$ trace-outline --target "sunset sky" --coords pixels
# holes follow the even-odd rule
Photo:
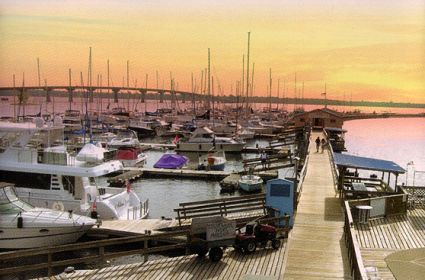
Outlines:
[[[89,47],[93,50],[93,85],[98,74],[102,74],[104,86],[106,84],[107,58],[111,62],[111,84],[121,87],[126,73],[126,61],[130,61],[130,84],[144,85],[148,73],[148,87],[156,87],[156,70],[159,74],[159,86],[169,88],[170,70],[180,90],[189,90],[191,86],[191,72],[199,85],[202,70],[207,67],[207,52],[211,49],[211,72],[216,84],[220,84],[226,94],[230,94],[237,80],[242,79],[242,56],[247,53],[247,32],[251,31],[251,54],[250,61],[255,63],[254,83],[256,95],[266,95],[270,67],[273,80],[273,96],[277,96],[277,79],[281,80],[280,91],[282,96],[284,79],[287,87],[286,96],[294,98],[294,77],[297,72],[297,86],[300,91],[304,80],[304,97],[320,98],[326,82],[329,99],[407,102],[425,103],[425,1],[421,0],[339,0],[303,0],[299,1],[257,0],[218,1],[198,0],[122,0],[118,1],[56,0],[1,0],[0,5],[0,86],[12,86],[12,74],[16,74],[17,84],[22,84],[22,76],[25,71],[25,85],[37,85],[37,56],[40,60],[42,80],[51,85],[68,85],[68,68],[72,69],[74,85],[80,85],[80,72],[87,78]]]

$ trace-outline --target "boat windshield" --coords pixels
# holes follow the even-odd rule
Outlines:
[[[14,214],[33,209],[33,206],[32,206],[21,200],[17,197],[15,192],[13,188],[9,186],[1,188],[0,189],[0,214]]]

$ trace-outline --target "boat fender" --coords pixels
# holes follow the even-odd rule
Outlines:
[[[52,203],[52,209],[59,211],[64,211],[65,208],[64,207],[63,203],[58,201],[56,201]]]
[[[23,217],[21,216],[20,215],[17,219],[17,228],[23,228]]]

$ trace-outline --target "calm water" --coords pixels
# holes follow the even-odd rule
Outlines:
[[[344,123],[344,128],[348,130],[346,137],[346,146],[348,153],[356,155],[393,161],[408,171],[407,180],[407,184],[412,184],[415,177],[415,185],[425,185],[425,118],[407,118],[405,119],[391,118],[389,119],[377,119],[349,121]],[[406,176],[402,175],[399,179],[399,182],[406,183]],[[414,163],[408,165],[409,161]]]

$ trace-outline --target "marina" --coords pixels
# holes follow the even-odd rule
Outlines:
[[[324,279],[362,280],[398,280],[423,279],[425,274],[425,91],[423,59],[425,44],[423,28],[425,3],[421,0],[397,1],[290,1],[257,0],[243,1],[82,1],[1,1],[2,61],[0,68],[0,279],[10,280],[33,279],[167,279],[313,280]]]
[[[192,255],[171,258],[170,261],[145,259],[145,262],[84,271],[77,271],[66,276],[78,279],[99,275],[107,275],[111,277],[125,277],[130,274],[139,277],[147,276],[172,278],[178,275],[204,275],[211,272],[215,279],[226,279],[229,273],[235,278],[242,279],[246,277],[269,276],[298,279],[324,276],[345,279],[352,276],[356,279],[365,279],[371,275],[378,275],[384,279],[391,279],[392,273],[384,259],[393,253],[408,249],[421,248],[425,242],[422,235],[421,206],[425,205],[421,189],[409,188],[405,192],[414,193],[401,209],[408,209],[405,215],[392,215],[390,220],[371,217],[366,223],[357,222],[358,214],[351,205],[366,199],[345,201],[345,209],[341,208],[337,181],[334,176],[338,172],[337,163],[333,163],[332,150],[321,153],[312,152],[314,142],[310,142],[310,152],[297,189],[297,205],[294,214],[294,226],[285,239],[282,246],[272,254],[267,253],[267,249],[262,249],[253,255],[245,256],[231,249],[226,250],[221,264],[227,268],[220,272],[216,271],[217,265],[206,260],[200,260]],[[158,236],[162,242],[169,243],[162,249],[182,248],[186,246],[178,236],[182,234],[179,230],[190,230],[190,222],[181,222],[181,217],[190,218],[200,215],[207,217],[219,213],[232,214],[218,203],[224,203],[223,199],[208,201],[212,205],[207,208],[205,202],[180,203],[180,208],[176,210],[176,219],[150,219],[131,222],[121,221],[106,221],[97,229],[92,229],[91,236],[122,236],[117,238],[139,238],[136,236]],[[260,194],[252,197],[264,201],[259,204],[247,197],[225,199],[231,201],[252,201],[247,204],[249,208],[234,208],[233,204],[229,204],[230,209],[235,209],[236,213],[245,213],[241,216],[235,216],[241,225],[264,214],[266,210],[264,196]],[[266,269],[265,264],[279,260],[278,266],[274,265],[272,270]],[[351,243],[357,248],[358,256],[349,252],[352,245],[344,246]],[[324,135],[313,132],[310,138],[314,139]],[[176,272],[175,266],[169,266],[170,262],[183,267]],[[163,236],[164,228],[171,233],[169,237]],[[344,226],[344,219],[350,225],[355,226],[350,229]],[[321,256],[334,256],[332,261]],[[344,242],[334,236],[342,236]],[[151,252],[163,250],[159,247]],[[244,269],[246,262],[252,263]],[[384,195],[392,197],[392,192]],[[250,211],[254,211],[252,215],[246,215]],[[343,180],[350,180],[349,176]],[[115,254],[108,257],[119,256]],[[187,210],[191,213],[188,217]],[[299,266],[303,264],[307,267]]]

